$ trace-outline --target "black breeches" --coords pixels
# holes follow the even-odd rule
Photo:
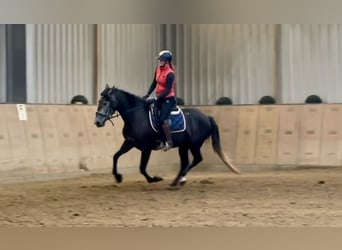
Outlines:
[[[173,98],[167,98],[163,100],[162,100],[158,103],[158,107],[160,114],[159,112],[159,117],[160,125],[164,123],[165,119],[166,121],[171,111],[176,104],[175,98],[171,97]]]

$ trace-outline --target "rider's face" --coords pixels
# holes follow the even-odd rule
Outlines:
[[[167,62],[163,60],[159,60],[159,66],[164,66],[166,63]]]

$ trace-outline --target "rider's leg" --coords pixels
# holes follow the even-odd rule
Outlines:
[[[163,124],[162,123],[162,128],[166,139],[165,146],[164,150],[167,150],[173,147],[173,143],[171,134],[170,127],[168,121],[169,120],[165,120]]]
[[[175,104],[175,101],[172,97],[171,99],[167,99],[164,101],[160,103],[160,119],[161,127],[165,136],[166,141],[164,150],[167,150],[173,147],[173,145],[170,127],[168,122],[168,118],[170,113],[172,109]]]

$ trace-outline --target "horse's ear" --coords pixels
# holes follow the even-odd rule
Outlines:
[[[108,92],[109,86],[107,83],[105,86],[105,89],[101,92],[101,96],[103,96]]]

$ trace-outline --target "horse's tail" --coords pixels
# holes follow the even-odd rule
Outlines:
[[[229,158],[222,150],[221,146],[220,139],[219,129],[217,124],[213,117],[209,116],[209,118],[211,126],[211,136],[213,149],[219,156],[226,166],[235,173],[238,174],[241,172],[237,169]]]

